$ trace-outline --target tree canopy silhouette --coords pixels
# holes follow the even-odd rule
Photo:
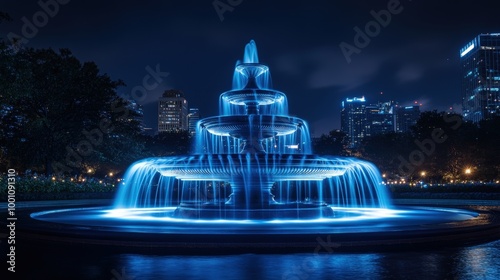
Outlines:
[[[134,111],[129,109],[128,102],[117,95],[116,89],[125,84],[120,80],[113,81],[107,74],[102,74],[94,62],[81,62],[67,49],[60,50],[23,48],[16,52],[3,42],[0,48],[0,90],[2,100],[0,118],[1,127],[0,134],[0,141],[3,163],[21,170],[32,169],[50,174],[54,171],[59,172],[77,173],[87,167],[106,164],[118,164],[132,160],[133,156],[144,148],[133,138],[140,134],[139,123],[134,116]]]

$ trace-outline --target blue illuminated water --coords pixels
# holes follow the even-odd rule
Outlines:
[[[227,185],[238,186],[240,180],[252,175],[258,186],[272,184],[272,191],[278,203],[288,203],[296,201],[309,202],[324,202],[333,207],[369,207],[386,208],[390,207],[390,199],[386,190],[382,188],[382,180],[377,168],[371,163],[352,158],[298,156],[284,155],[211,155],[197,156],[193,155],[164,158],[150,158],[142,160],[132,165],[125,175],[123,185],[119,190],[115,202],[115,208],[147,208],[176,206],[183,201],[197,201],[201,203],[218,203],[226,200],[230,193]]]
[[[251,40],[245,47],[244,54],[243,63],[259,63],[258,53],[257,50],[256,44],[254,40]]]
[[[133,164],[126,173],[117,195],[114,207],[124,214],[123,210],[156,209],[168,207],[180,207],[174,214],[181,218],[191,217],[236,220],[261,219],[313,219],[332,218],[336,215],[333,208],[367,208],[386,209],[391,207],[390,200],[377,168],[371,163],[354,158],[327,156],[320,157],[313,154],[308,123],[300,118],[288,116],[288,103],[285,93],[272,89],[269,67],[259,62],[256,44],[252,39],[245,47],[243,60],[237,62],[234,71],[232,89],[219,95],[219,115],[200,120],[197,125],[195,148],[193,155],[143,159]]]
[[[245,47],[243,61],[238,60],[236,63],[233,78],[233,90],[240,90],[247,86],[249,78],[255,78],[256,88],[265,89],[270,89],[272,88],[270,72],[268,67],[266,65],[260,64],[258,54],[257,47],[255,41],[251,40]]]

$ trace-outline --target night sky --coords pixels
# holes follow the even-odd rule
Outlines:
[[[460,113],[459,49],[479,34],[500,32],[499,5],[496,1],[434,1],[400,0],[368,1],[262,1],[248,0],[128,1],[58,0],[63,3],[45,25],[41,24],[36,33],[25,46],[37,48],[69,48],[80,61],[93,61],[113,79],[122,79],[128,85],[119,89],[121,95],[130,95],[133,88],[143,84],[143,79],[148,73],[147,66],[170,74],[148,93],[144,105],[146,126],[156,128],[156,101],[164,90],[174,88],[184,91],[190,107],[198,107],[203,117],[218,115],[218,96],[231,88],[233,70],[236,60],[242,59],[244,47],[252,38],[256,41],[261,62],[270,67],[274,88],[287,94],[290,114],[305,119],[309,124],[314,137],[339,127],[341,102],[345,97],[364,96],[371,102],[394,100],[403,105],[422,103],[422,110],[454,110]],[[388,10],[388,5],[394,5],[399,12],[391,15],[390,21],[375,34],[366,45],[350,56],[351,62],[347,62],[339,46],[343,42],[354,47],[355,27],[362,29],[374,18],[370,11]],[[23,36],[23,16],[33,23],[33,16],[42,9],[36,0],[3,1],[0,11],[9,13],[13,21],[0,24],[0,37],[6,38],[9,32]],[[232,10],[217,14],[214,3],[227,3]]]

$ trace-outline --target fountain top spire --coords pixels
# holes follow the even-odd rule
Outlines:
[[[233,77],[233,90],[250,89],[271,89],[271,80],[268,66],[259,63],[258,53],[256,44],[254,40],[250,40],[250,42],[246,44],[244,52],[243,60],[237,60]]]
[[[250,42],[246,44],[245,49],[243,61],[243,63],[259,63],[257,48],[256,44],[254,40],[250,40]]]

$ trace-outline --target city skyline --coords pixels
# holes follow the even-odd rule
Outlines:
[[[416,125],[420,115],[420,105],[404,106],[400,106],[397,102],[391,101],[373,103],[363,97],[354,97],[352,98],[346,98],[342,103],[342,109],[340,113],[341,117],[341,131],[345,133],[348,139],[350,148],[357,148],[366,137],[396,132],[401,133],[406,133],[410,132],[412,126]]]
[[[357,1],[346,3],[333,3],[326,1],[314,1],[304,6],[293,6],[285,2],[233,1],[233,7],[223,1],[168,3],[156,3],[152,1],[137,3],[127,1],[102,3],[94,2],[48,1],[21,1],[5,4],[1,11],[8,13],[14,20],[0,24],[1,38],[10,38],[15,34],[25,39],[23,46],[38,48],[69,48],[81,61],[95,61],[103,73],[109,74],[111,78],[124,80],[127,86],[119,88],[120,95],[139,97],[138,103],[144,106],[146,127],[157,127],[157,100],[165,90],[175,88],[183,90],[192,107],[199,108],[204,117],[218,115],[218,96],[223,92],[231,89],[232,72],[235,62],[242,58],[244,45],[251,39],[256,40],[261,61],[270,67],[274,88],[285,93],[289,100],[290,114],[304,119],[309,123],[313,137],[340,127],[341,100],[349,96],[363,96],[374,101],[394,100],[403,105],[412,105],[415,100],[422,104],[422,110],[448,110],[461,111],[459,50],[479,34],[499,32],[500,28],[492,3],[483,1],[471,5],[465,1],[455,2],[452,13],[448,4],[428,1]],[[59,3],[55,9],[46,3]]]

